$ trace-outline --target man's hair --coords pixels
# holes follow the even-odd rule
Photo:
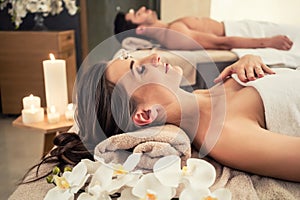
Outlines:
[[[114,25],[114,33],[117,34],[128,30],[137,28],[138,26],[138,24],[135,24],[130,21],[127,21],[125,18],[125,14],[123,12],[119,12],[116,16],[115,18]]]
[[[130,21],[127,21],[125,18],[125,13],[119,11],[115,18],[114,23],[114,32],[117,39],[120,43],[127,37],[136,37],[144,39],[147,37],[143,36],[142,36],[135,33],[135,29],[138,27],[138,24],[135,24]],[[122,33],[123,32],[125,33]]]

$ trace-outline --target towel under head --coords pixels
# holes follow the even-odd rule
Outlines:
[[[182,165],[185,165],[187,159],[191,157],[191,145],[190,141],[188,137],[184,131],[178,127],[173,125],[165,125],[163,126],[159,126],[146,128],[138,131],[120,134],[108,138],[97,145],[94,152],[95,157],[99,157],[104,159],[108,163],[124,163],[128,156],[132,153],[142,153],[141,159],[136,169],[144,170],[142,171],[147,172],[152,170],[155,162],[160,158],[169,155],[178,155],[182,161]]]

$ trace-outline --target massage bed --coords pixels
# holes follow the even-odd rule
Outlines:
[[[256,175],[233,169],[222,165],[209,157],[205,157],[204,159],[212,164],[216,170],[216,182],[209,188],[213,191],[219,188],[225,188],[229,189],[232,195],[232,200],[296,200],[300,199],[300,183],[296,183],[292,182],[279,180],[272,178]],[[55,185],[51,184],[48,184],[45,179],[41,179],[41,180],[31,183],[20,185],[9,198],[9,200],[42,200],[46,194]],[[151,143],[156,142],[160,143],[165,142],[176,148],[181,149],[179,152],[183,153],[182,159],[185,159],[190,156],[198,159],[198,153],[195,149],[189,148],[189,142],[184,145],[177,142],[182,141],[186,141],[186,137],[177,137],[175,144],[171,141],[168,142],[164,135],[169,133],[164,132],[158,141],[154,139]],[[96,153],[99,157],[104,149],[110,149],[108,142],[116,141],[118,135],[113,139],[107,139],[96,147],[95,155]],[[53,165],[49,164],[41,166],[40,173],[45,173],[50,171],[53,169]],[[167,132],[172,132],[172,135],[177,132],[179,128],[171,125],[166,125],[167,129]],[[117,155],[106,154],[102,157],[106,158],[110,157],[115,159]],[[27,178],[34,177],[35,172],[32,172]],[[146,143],[142,146],[149,146],[150,143]],[[143,160],[143,162],[148,164],[147,160]],[[126,136],[128,139],[128,135],[124,135],[123,140]],[[174,135],[169,138],[175,139]],[[126,145],[131,148],[131,144]],[[135,146],[139,149],[139,144]],[[124,150],[124,141],[122,147]],[[118,141],[121,141],[121,136]],[[188,148],[190,152],[186,151]],[[147,156],[150,154],[146,152]]]

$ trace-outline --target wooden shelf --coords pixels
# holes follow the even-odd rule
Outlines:
[[[44,116],[44,121],[40,122],[25,124],[24,124],[22,120],[22,116],[20,116],[15,120],[14,120],[12,124],[17,127],[22,127],[40,130],[44,132],[44,134],[56,132],[61,132],[68,131],[73,125],[74,121],[72,120],[68,120],[63,116],[61,116],[60,121],[56,123],[49,123],[47,117],[47,115]]]
[[[24,124],[22,120],[22,116],[20,116],[12,122],[12,125],[16,127],[33,129],[37,130],[41,130],[41,134],[43,134],[44,140],[43,154],[41,155],[43,156],[49,153],[49,152],[53,147],[53,140],[56,135],[63,132],[66,132],[73,126],[74,122],[73,120],[68,120],[63,116],[61,116],[60,121],[56,123],[49,123],[47,117],[47,115],[44,116],[44,121],[40,122],[25,124]]]

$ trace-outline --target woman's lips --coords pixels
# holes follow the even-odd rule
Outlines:
[[[170,69],[171,68],[173,67],[169,64],[168,63],[164,63],[165,69],[165,73],[167,73]]]

